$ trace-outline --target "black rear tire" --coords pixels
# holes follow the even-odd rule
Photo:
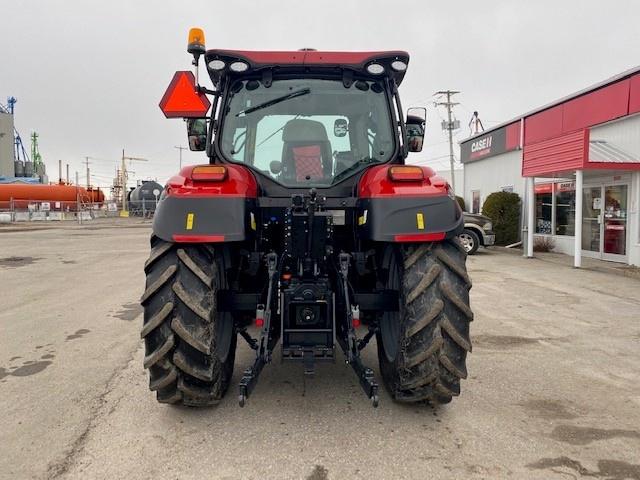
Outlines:
[[[141,299],[144,310],[144,323],[141,333],[146,349],[144,367],[149,370],[150,389],[156,392],[158,402],[194,406],[205,406],[217,404],[227,391],[233,371],[237,335],[230,314],[216,312],[216,295],[218,288],[226,288],[226,282],[223,255],[209,244],[177,245],[151,236],[151,254],[145,265],[146,289]]]
[[[469,305],[469,292],[471,282],[467,274],[465,262],[467,254],[457,238],[440,243],[390,247],[387,263],[388,276],[387,288],[401,290],[399,312],[383,314],[377,339],[380,368],[384,384],[396,401],[405,402],[428,401],[432,403],[447,403],[460,393],[460,380],[467,377],[466,356],[471,350],[469,326],[474,316]]]

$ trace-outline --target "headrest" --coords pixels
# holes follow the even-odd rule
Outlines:
[[[319,142],[329,142],[326,130],[324,126],[321,122],[304,119],[294,119],[287,122],[283,130],[282,136],[283,142],[302,142],[306,143]]]

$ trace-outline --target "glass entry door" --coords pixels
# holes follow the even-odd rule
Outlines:
[[[603,186],[604,195],[603,228],[603,258],[613,260],[621,259],[621,257],[626,257],[627,233],[627,199],[628,185]]]
[[[583,190],[582,248],[585,256],[614,261],[626,262],[627,226],[627,207],[628,185],[603,185],[598,186],[587,186]]]
[[[583,190],[583,207],[582,230],[582,250],[588,252],[593,252],[597,255],[588,255],[599,257],[601,252],[601,227],[602,219],[601,215],[602,207],[602,186],[596,187],[585,187]]]

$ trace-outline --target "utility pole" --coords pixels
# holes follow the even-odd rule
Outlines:
[[[81,205],[79,189],[79,178],[77,170],[75,173],[75,177],[76,199],[76,212],[78,224],[82,224],[81,209]]]
[[[456,191],[454,172],[454,162],[453,131],[454,129],[459,128],[459,120],[452,121],[452,107],[459,104],[451,101],[452,96],[459,93],[461,93],[458,91],[445,90],[447,91],[439,91],[435,93],[438,95],[446,95],[446,102],[436,102],[434,106],[445,106],[447,109],[447,114],[448,122],[442,122],[442,126],[443,130],[447,130],[448,132],[450,155],[450,163],[451,185],[454,192]]]
[[[90,157],[86,156],[85,159],[86,172],[87,182],[87,189],[89,189],[90,185],[90,176],[89,161]]]
[[[125,156],[125,151],[123,148],[122,153],[121,174],[122,196],[122,210],[123,212],[127,211],[127,193],[128,172],[126,166],[126,160],[133,161],[148,161],[147,159],[138,157],[133,157]]]
[[[177,146],[173,147],[179,150],[179,162],[180,170],[182,167],[182,152],[183,150],[187,150],[187,147],[179,146]]]

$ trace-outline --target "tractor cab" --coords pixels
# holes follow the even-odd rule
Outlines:
[[[200,65],[202,56],[214,90],[194,85],[190,96],[214,95],[214,104],[208,118],[196,108],[188,123],[189,146],[193,150],[206,150],[212,163],[239,164],[250,168],[267,193],[271,184],[300,189],[318,188],[328,189],[357,175],[370,166],[390,163],[401,164],[416,143],[407,141],[404,118],[397,90],[407,70],[409,55],[402,51],[372,52],[321,52],[309,49],[294,51],[263,51],[205,50],[202,38],[191,38],[188,50],[194,55],[194,64]],[[210,131],[207,137],[202,130],[208,126]],[[175,116],[186,117],[184,111]]]
[[[221,106],[218,116],[219,132],[212,152],[217,161],[238,163],[249,167],[260,176],[288,188],[329,188],[373,165],[402,161],[406,153],[399,125],[400,111],[394,92],[407,67],[408,55],[401,52],[352,54],[351,63],[344,63],[344,55],[339,53],[307,51],[295,52],[237,52],[212,50],[207,53],[206,59],[212,81],[221,91]],[[393,71],[392,64],[402,72]]]

